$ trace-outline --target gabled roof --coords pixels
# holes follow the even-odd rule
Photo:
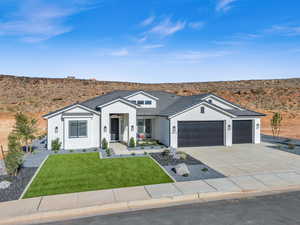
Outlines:
[[[169,117],[183,111],[196,105],[202,102],[209,105],[213,108],[220,110],[228,114],[239,117],[240,116],[265,116],[265,114],[260,113],[249,110],[242,107],[234,103],[228,101],[220,97],[210,93],[188,96],[180,96],[170,93],[162,91],[147,91],[135,90],[131,91],[127,90],[118,90],[88,100],[80,103],[78,103],[65,107],[64,108],[45,115],[44,117],[54,114],[72,106],[76,105],[76,104],[90,109],[96,112],[100,108],[106,105],[119,99],[119,100],[127,102],[128,104],[135,105],[137,109],[137,116],[164,116]],[[130,96],[133,96],[139,93],[142,93],[153,98],[157,100],[156,108],[142,108],[126,99]],[[235,106],[233,110],[224,109],[212,103],[205,101],[205,97],[206,98],[210,96],[212,96],[221,99],[227,103],[227,104]]]
[[[61,108],[57,110],[44,115],[42,116],[47,119],[48,118],[60,113],[62,113],[73,108],[78,107],[82,108],[93,113],[99,114],[99,112],[91,108],[87,107],[86,106],[81,104],[82,103],[76,103],[69,105],[65,107]]]

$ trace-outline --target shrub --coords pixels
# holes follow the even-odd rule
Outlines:
[[[106,152],[107,157],[110,157],[111,155],[111,150],[112,149],[108,148],[107,147]]]
[[[102,140],[102,149],[103,149],[107,150],[108,148],[108,143],[106,139],[104,137]]]
[[[289,143],[288,145],[288,149],[295,149],[295,144]]]
[[[177,154],[181,160],[186,160],[187,158],[187,154],[183,152],[178,152]]]
[[[149,153],[145,152],[144,151],[144,155],[147,155]]]
[[[162,152],[162,156],[168,156],[170,154],[170,150],[166,149]]]
[[[86,149],[81,150],[84,152],[86,152]]]
[[[204,172],[207,172],[208,170],[208,168],[202,168],[203,173]]]
[[[53,151],[56,153],[60,150],[61,146],[61,141],[60,143],[59,138],[54,139],[56,140],[52,140],[51,145],[52,152]]]
[[[4,160],[7,172],[9,174],[14,176],[17,175],[18,170],[22,164],[23,162],[23,156],[24,154],[22,150],[21,149],[21,144],[18,135],[15,133],[11,133],[8,137],[8,152]]]
[[[134,148],[136,145],[135,141],[133,137],[131,137],[129,143],[129,147]]]
[[[133,156],[137,155],[133,152],[133,153],[130,154]]]
[[[70,152],[74,152],[74,150],[70,150]]]

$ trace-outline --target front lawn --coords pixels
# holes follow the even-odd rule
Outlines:
[[[67,193],[88,191],[124,187],[173,182],[169,176],[149,157],[116,158],[112,159],[99,159],[98,153],[88,153],[84,154],[51,155],[47,160],[30,186],[24,197],[24,198]]]

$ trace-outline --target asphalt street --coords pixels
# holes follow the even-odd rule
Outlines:
[[[160,224],[165,225],[195,225],[199,224],[208,225],[289,225],[296,225],[300,224],[300,192],[293,192],[289,193],[243,199],[229,200],[225,200],[212,202],[191,204],[164,208],[159,208],[140,211],[98,216],[58,222],[46,223],[48,225],[122,225],[156,225]]]

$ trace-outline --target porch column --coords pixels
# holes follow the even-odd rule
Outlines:
[[[103,110],[103,112],[101,114],[101,124],[100,129],[101,133],[100,137],[101,136],[100,145],[102,148],[102,142],[104,138],[105,138],[108,143],[108,147],[109,146],[110,140],[110,114],[107,112]]]
[[[129,113],[128,114],[128,128],[129,130],[128,135],[129,133],[128,138],[128,145],[130,140],[133,137],[136,142],[137,126],[136,111],[134,111]]]

